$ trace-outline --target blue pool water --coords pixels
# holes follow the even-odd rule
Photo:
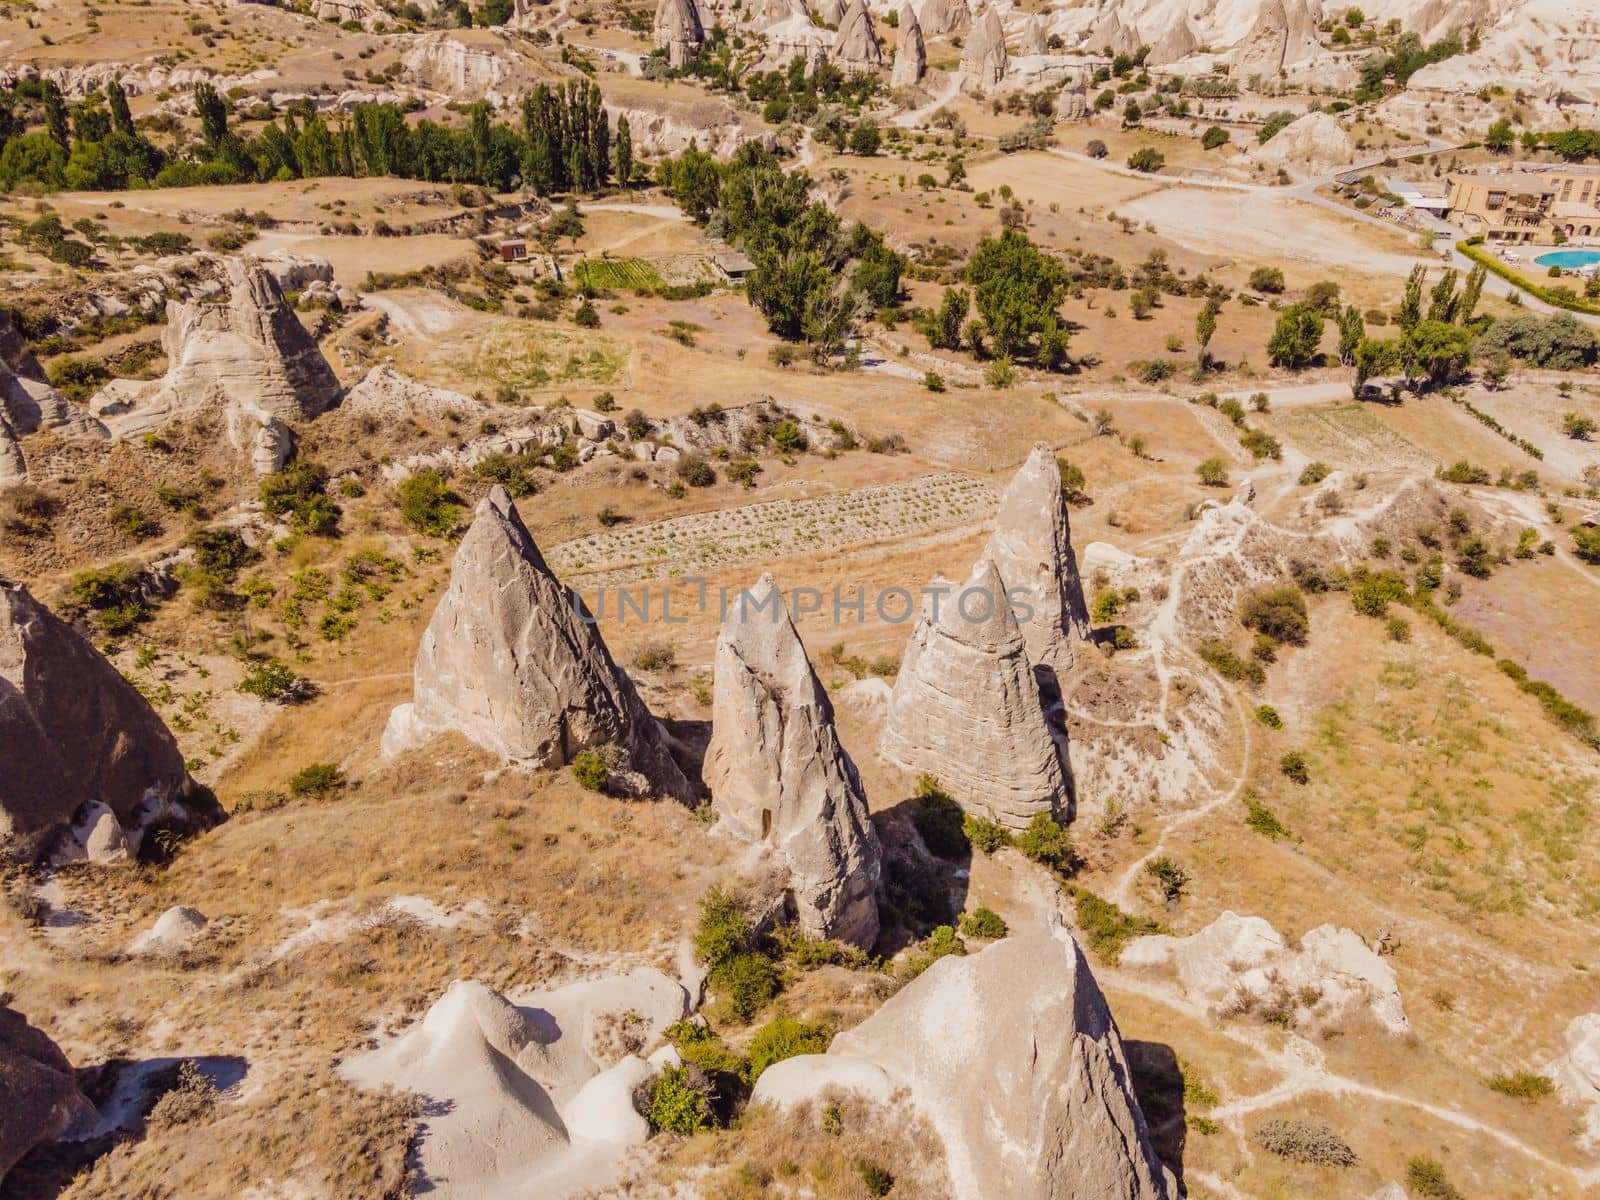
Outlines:
[[[1561,250],[1540,255],[1534,260],[1537,265],[1545,267],[1556,266],[1569,271],[1600,263],[1600,250]]]

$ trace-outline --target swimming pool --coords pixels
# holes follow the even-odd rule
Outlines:
[[[1537,265],[1545,267],[1555,266],[1567,270],[1576,270],[1600,263],[1600,250],[1560,250],[1537,256],[1534,261]]]

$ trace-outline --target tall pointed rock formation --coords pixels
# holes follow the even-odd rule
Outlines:
[[[615,664],[596,626],[586,621],[548,567],[503,487],[497,485],[481,503],[454,559],[450,584],[424,633],[414,666],[414,699],[392,711],[382,742],[383,756],[392,757],[450,729],[509,761],[557,768],[585,749],[611,745],[627,753],[629,769],[641,773],[655,791],[688,800],[693,791],[668,751],[665,736],[626,675]]]
[[[898,24],[898,40],[890,80],[891,88],[911,87],[920,81],[926,69],[926,49],[922,28],[914,11],[908,3],[900,9]]]
[[[890,701],[880,747],[885,757],[909,772],[933,774],[966,811],[1014,829],[1024,828],[1037,813],[1064,813],[1069,803],[1068,775],[1062,752],[1044,718],[1040,691],[1001,577],[988,559],[980,561],[971,580],[961,589],[937,580],[930,588],[949,587],[942,596],[929,595],[906,649]]]
[[[1004,78],[1009,61],[1004,39],[1004,31],[997,11],[991,5],[975,23],[963,50],[959,68],[967,81],[981,88],[991,88],[999,84]]]
[[[654,39],[657,46],[667,50],[669,65],[674,68],[682,68],[699,51],[704,39],[703,26],[695,0],[659,0],[654,21]]]
[[[1023,27],[1017,53],[1026,56],[1037,56],[1047,53],[1048,37],[1043,19],[1036,14],[1028,18]]]
[[[89,641],[32,597],[24,587],[0,581],[0,836],[30,839],[66,829],[73,821],[84,844],[94,835],[93,857],[121,858],[136,850],[139,833],[157,819],[190,826],[211,825],[224,815],[209,792],[190,780],[180,748],[156,711]],[[81,857],[85,847],[81,844],[71,856]]]
[[[918,21],[925,37],[938,37],[947,35],[970,24],[972,19],[966,0],[924,0],[918,15]]]
[[[956,1200],[1176,1200],[1176,1185],[1152,1149],[1118,1028],[1087,961],[1058,916],[1053,915],[970,956],[944,956],[858,1026],[836,1036],[826,1054],[793,1057],[763,1071],[752,1099],[782,1103],[816,1098],[834,1088],[887,1094],[904,1087],[915,1110],[931,1124],[943,1144]]]
[[[1032,663],[1064,670],[1072,664],[1072,643],[1090,637],[1090,620],[1071,538],[1069,517],[1056,456],[1047,444],[1036,445],[1003,494],[995,527],[984,553],[1010,588],[1023,590],[1032,613],[1018,623]]]
[[[882,52],[877,41],[875,27],[865,0],[852,0],[840,20],[831,56],[833,64],[845,70],[856,72],[871,72],[880,69],[883,63]]]
[[[875,895],[881,856],[856,767],[837,739],[831,702],[814,672],[771,574],[731,605],[717,641],[712,734],[703,771],[715,807],[727,828],[746,841],[772,846],[786,863],[798,924],[811,937],[833,938],[870,949],[879,930]]]

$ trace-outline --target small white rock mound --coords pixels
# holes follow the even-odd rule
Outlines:
[[[475,415],[486,407],[477,400],[458,392],[422,383],[397,371],[386,363],[374,367],[347,392],[339,407],[341,413],[390,419],[413,417],[443,418],[450,412],[463,417]]]
[[[188,948],[197,939],[208,923],[204,915],[192,907],[175,906],[165,911],[152,926],[135,937],[129,947],[129,955],[156,957],[175,955]]]
[[[351,1082],[366,1088],[390,1087],[417,1093],[438,1110],[428,1116],[418,1151],[421,1167],[441,1197],[503,1198],[538,1196],[554,1200],[606,1187],[614,1176],[624,1149],[645,1142],[649,1127],[633,1108],[633,1091],[655,1074],[656,1066],[631,1052],[608,1065],[589,1053],[593,1032],[601,1024],[626,1021],[642,1046],[659,1040],[662,1029],[688,1012],[688,998],[680,985],[649,969],[509,998],[473,980],[453,982],[417,1026],[375,1049],[348,1059],[340,1069]]]
[[[63,857],[114,861],[136,851],[140,830],[163,816],[195,827],[213,824],[224,816],[214,797],[190,780],[177,742],[153,708],[85,638],[32,597],[25,588],[0,580],[0,837],[38,839],[61,833]]]
[[[1091,630],[1088,611],[1071,537],[1070,520],[1055,453],[1048,445],[1037,444],[1002,495],[994,531],[984,552],[1009,587],[1024,594],[1030,611],[1018,624],[1032,662],[1065,669],[1073,664],[1073,642],[1088,639]]]
[[[655,45],[668,51],[669,66],[680,69],[698,52],[704,39],[703,26],[695,0],[659,0],[655,15],[653,28]]]
[[[920,81],[926,69],[926,49],[923,31],[915,13],[909,4],[904,4],[899,11],[898,38],[890,81],[891,88],[911,87]]]
[[[688,801],[694,792],[668,751],[664,731],[647,710],[630,679],[615,664],[596,625],[580,615],[578,602],[557,582],[503,487],[497,485],[478,506],[473,523],[456,552],[449,586],[421,639],[414,669],[414,700],[393,710],[382,738],[382,754],[389,759],[451,729],[510,762],[559,768],[583,750],[612,746],[626,756],[625,769],[642,774],[654,791]]]
[[[97,1115],[87,1099],[80,1093],[71,1064],[52,1039],[11,1008],[0,1003],[0,1186],[13,1166],[33,1147],[93,1124]]]
[[[1283,128],[1256,151],[1254,158],[1261,163],[1292,168],[1307,174],[1323,175],[1347,166],[1358,156],[1354,143],[1335,115],[1324,112],[1312,112],[1298,118]]]
[[[1399,1035],[1410,1032],[1394,970],[1353,931],[1326,924],[1306,932],[1295,949],[1262,917],[1242,917],[1228,910],[1199,932],[1186,937],[1159,935],[1135,939],[1124,949],[1120,962],[1125,969],[1172,968],[1185,994],[1215,1011],[1237,1005],[1282,1001],[1326,1015],[1367,1011],[1390,1032]]]
[[[1555,1082],[1561,1098],[1583,1110],[1582,1126],[1577,1140],[1581,1149],[1591,1152],[1600,1151],[1600,1012],[1581,1015],[1570,1022],[1565,1032],[1567,1052],[1550,1064],[1546,1071]]]
[[[965,82],[981,89],[993,88],[1003,80],[1009,63],[1002,24],[995,8],[991,4],[974,24],[963,50],[960,62],[960,70]]]
[[[941,958],[860,1025],[835,1037],[826,1055],[799,1056],[767,1068],[756,1084],[753,1100],[781,1104],[817,1098],[831,1088],[859,1091],[873,1100],[901,1087],[942,1139],[956,1200],[1169,1200],[1177,1191],[1151,1148],[1118,1029],[1079,947],[1055,915],[993,944],[974,956]]]
[[[960,588],[937,579],[931,584],[897,676],[881,738],[882,756],[911,773],[932,775],[966,811],[1016,830],[1025,828],[1037,813],[1064,814],[1069,806],[1068,773],[1062,750],[1045,719],[1040,691],[1002,581],[992,562],[980,560],[970,581]]]
[[[712,734],[705,758],[704,777],[724,826],[745,841],[771,847],[784,865],[798,925],[810,936],[836,939],[870,949],[879,931],[876,891],[881,869],[881,852],[855,765],[838,740],[830,698],[815,673],[771,573],[731,603],[716,644]]]

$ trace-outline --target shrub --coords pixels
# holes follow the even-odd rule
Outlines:
[[[1196,472],[1200,483],[1205,486],[1218,487],[1228,486],[1229,480],[1227,463],[1219,457],[1213,457],[1204,460],[1196,466]]]
[[[735,953],[721,961],[708,975],[708,982],[721,993],[725,1012],[734,1020],[747,1023],[778,993],[780,981],[776,968],[768,959],[758,953],[744,951]]]
[[[1281,717],[1274,707],[1266,704],[1261,704],[1255,710],[1256,719],[1263,725],[1273,729],[1279,729],[1283,726]]]
[[[1291,1118],[1274,1118],[1258,1128],[1255,1135],[1257,1143],[1271,1153],[1297,1162],[1342,1168],[1354,1165],[1358,1158],[1346,1141],[1332,1128],[1320,1122]]]
[[[1298,479],[1299,486],[1310,486],[1319,483],[1328,477],[1332,469],[1326,464],[1319,461],[1312,461],[1304,467]]]
[[[730,461],[725,468],[726,475],[730,481],[738,483],[747,488],[754,488],[756,476],[760,474],[762,470],[761,465],[753,459],[745,458]]]
[[[401,515],[408,524],[420,533],[436,536],[445,536],[455,526],[460,514],[457,498],[451,491],[442,475],[431,469],[425,469],[412,474],[400,484],[398,491]]]
[[[858,1173],[869,1195],[873,1197],[883,1197],[889,1195],[894,1186],[895,1178],[887,1169],[876,1163],[868,1160],[861,1160],[857,1165]]]
[[[289,792],[295,797],[325,799],[343,788],[347,782],[342,769],[335,764],[318,762],[310,764],[293,774],[288,781]]]
[[[689,486],[699,488],[714,486],[717,477],[714,469],[704,456],[696,452],[690,452],[680,458],[675,468],[677,476]]]
[[[1128,167],[1137,171],[1149,173],[1155,173],[1161,171],[1165,165],[1165,158],[1160,152],[1151,147],[1143,147],[1133,152],[1127,160]]]
[[[1250,429],[1240,437],[1241,445],[1257,459],[1269,458],[1276,461],[1282,458],[1281,444],[1272,435],[1260,430]]]
[[[804,430],[793,420],[784,420],[774,427],[771,434],[774,447],[781,453],[790,454],[801,452],[808,448],[809,441]]]
[[[648,1119],[652,1127],[660,1131],[683,1134],[692,1134],[714,1127],[715,1118],[707,1091],[692,1080],[688,1068],[667,1066],[651,1085]]]
[[[1005,937],[1009,931],[1004,919],[984,905],[971,912],[963,915],[960,925],[960,932],[965,935],[988,940],[993,940]]]
[[[1550,1077],[1543,1074],[1523,1070],[1511,1073],[1496,1075],[1485,1080],[1486,1085],[1492,1090],[1504,1095],[1527,1101],[1538,1100],[1554,1093],[1554,1083]]]
[[[1265,681],[1265,671],[1259,662],[1241,657],[1230,647],[1220,641],[1207,641],[1200,645],[1199,652],[1203,660],[1225,678],[1233,681],[1259,684]]]
[[[1411,638],[1411,624],[1403,617],[1396,616],[1388,619],[1385,626],[1387,637],[1392,641],[1399,643],[1409,642]]]
[[[1202,148],[1208,151],[1216,149],[1228,143],[1230,139],[1229,131],[1219,126],[1213,125],[1206,130],[1201,139]]]
[[[1303,754],[1298,751],[1288,751],[1280,758],[1279,767],[1282,774],[1297,784],[1304,785],[1309,782],[1309,771]]]
[[[115,528],[129,538],[139,542],[155,536],[162,532],[160,523],[136,507],[125,505],[118,505],[110,511],[110,520]]]
[[[826,1024],[803,1022],[789,1016],[780,1016],[769,1022],[756,1032],[749,1046],[748,1082],[754,1084],[768,1066],[798,1055],[823,1053],[827,1048],[832,1033]]]
[[[1247,808],[1246,824],[1248,828],[1267,837],[1272,840],[1291,839],[1293,835],[1270,810],[1263,805],[1252,791],[1246,791],[1243,798]]]
[[[1442,1164],[1427,1155],[1416,1155],[1408,1160],[1406,1172],[1407,1185],[1416,1194],[1429,1200],[1463,1200],[1462,1194],[1449,1179]]]
[[[1068,885],[1067,890],[1074,900],[1076,921],[1097,957],[1108,965],[1116,965],[1123,947],[1133,938],[1164,932],[1158,922],[1126,913],[1113,903],[1075,885]]]
[[[238,691],[278,704],[298,703],[310,697],[313,690],[308,680],[297,675],[289,666],[273,657],[252,666],[244,675],[238,685]]]
[[[709,888],[699,901],[699,914],[694,942],[697,958],[709,968],[713,968],[734,954],[748,948],[749,925],[746,913],[730,891],[719,884]]]
[[[929,392],[940,393],[946,391],[946,383],[942,376],[937,372],[930,370],[925,373],[923,380],[923,385]]]
[[[264,511],[273,516],[290,515],[293,527],[300,532],[329,536],[336,535],[341,511],[325,494],[329,478],[328,470],[311,460],[301,459],[266,477],[260,486],[260,497]]]
[[[575,756],[570,764],[574,778],[585,790],[600,791],[605,787],[609,779],[609,768],[603,756],[596,751],[586,750]]]
[[[1600,526],[1590,527],[1580,526],[1573,529],[1574,550],[1578,557],[1589,563],[1600,564]]]
[[[1049,813],[1036,813],[1026,830],[1016,837],[1017,848],[1028,857],[1052,870],[1064,875],[1071,875],[1081,864],[1068,831]]]
[[[1286,283],[1282,269],[1269,266],[1262,266],[1254,269],[1249,277],[1249,287],[1254,291],[1265,294],[1281,294],[1285,289]]]
[[[1164,855],[1149,861],[1146,865],[1146,872],[1155,880],[1161,891],[1164,899],[1170,902],[1180,899],[1190,880],[1188,872],[1173,861],[1170,857]]]
[[[952,926],[940,925],[933,928],[916,953],[909,956],[901,966],[901,979],[907,980],[917,977],[941,958],[953,955],[964,956],[967,950]]]
[[[970,845],[986,854],[992,854],[1002,847],[1015,844],[1013,836],[1003,825],[968,814],[963,818],[962,831]]]
[[[194,565],[201,571],[215,576],[230,583],[242,568],[260,557],[235,530],[203,529],[191,533],[184,543],[194,552]]]
[[[165,1092],[151,1109],[146,1119],[148,1125],[158,1129],[193,1123],[210,1115],[215,1107],[218,1091],[214,1080],[203,1072],[193,1060],[185,1060],[179,1065],[175,1084]]]
[[[913,824],[930,852],[944,859],[957,859],[969,853],[970,846],[964,831],[964,815],[958,803],[941,788],[937,779],[925,774],[918,781],[912,813]]]
[[[1456,462],[1450,466],[1437,468],[1436,475],[1441,481],[1462,484],[1488,484],[1492,480],[1488,469],[1475,466],[1465,459]]]
[[[1278,642],[1302,645],[1306,642],[1309,631],[1309,621],[1304,596],[1297,588],[1284,587],[1257,591],[1247,596],[1240,610],[1240,620],[1245,627],[1267,636]]]

